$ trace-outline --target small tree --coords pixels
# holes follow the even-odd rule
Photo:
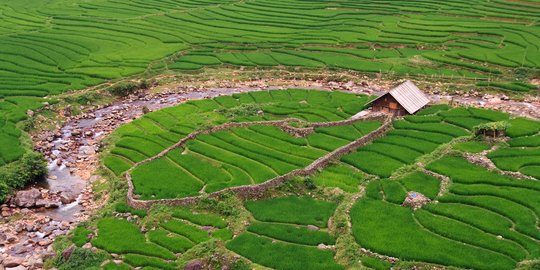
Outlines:
[[[493,122],[477,125],[479,126],[474,127],[474,132],[476,136],[478,136],[482,135],[486,137],[492,137],[494,138],[504,136],[506,131],[510,126],[509,122],[504,121],[500,121],[498,122]]]

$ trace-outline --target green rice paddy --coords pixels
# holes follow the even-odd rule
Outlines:
[[[469,79],[479,87],[486,87],[515,92],[531,92],[536,88],[527,81],[537,73],[540,62],[539,44],[540,40],[538,21],[540,8],[536,2],[500,0],[495,2],[480,0],[465,2],[456,0],[441,2],[419,1],[394,1],[390,4],[376,1],[343,1],[333,2],[292,0],[286,1],[204,1],[192,0],[170,1],[114,1],[110,0],[72,1],[55,0],[41,3],[27,0],[17,1],[5,1],[0,6],[0,34],[3,38],[0,43],[0,165],[18,159],[27,148],[18,144],[20,130],[13,125],[25,117],[26,110],[39,107],[42,102],[38,98],[96,85],[107,81],[144,73],[178,72],[183,73],[205,68],[224,67],[236,67],[330,69],[414,77],[421,79]],[[117,172],[125,168],[125,164],[115,162]]]
[[[343,126],[316,128],[313,133],[303,138],[297,138],[274,126],[254,125],[242,128],[235,128],[201,135],[162,157],[134,168],[132,176],[136,194],[142,199],[183,198],[218,191],[230,187],[261,183],[294,170],[303,168],[324,155],[365,135],[379,127],[380,123],[376,121],[362,121]],[[338,92],[297,90],[253,92],[208,100],[191,101],[185,104],[146,115],[142,118],[120,128],[117,132],[120,138],[104,161],[106,166],[118,175],[138,162],[157,154],[197,129],[196,123],[218,124],[231,121],[242,122],[295,118],[310,122],[322,122],[343,120],[361,111],[370,98],[366,96],[349,94]],[[252,115],[232,114],[227,117],[228,113],[244,109],[248,106],[259,106],[262,112]]]
[[[269,190],[260,199],[241,199],[229,193],[213,198],[204,198],[205,193],[235,186],[261,183],[271,178],[305,166],[328,151],[359,138],[380,126],[376,121],[361,121],[348,125],[317,129],[305,137],[295,137],[276,127],[259,124],[247,127],[230,129],[201,135],[162,157],[134,168],[135,163],[158,153],[199,128],[230,122],[245,122],[297,118],[304,121],[297,124],[299,128],[312,122],[344,120],[355,113],[349,107],[362,109],[370,97],[336,92],[291,89],[247,93],[191,102],[151,113],[118,129],[114,146],[104,157],[104,164],[119,176],[131,167],[136,194],[143,200],[203,195],[203,199],[192,208],[166,207],[149,210],[148,215],[119,204],[116,212],[135,213],[143,220],[131,222],[112,216],[98,218],[90,228],[78,228],[70,239],[79,247],[90,241],[98,249],[120,255],[121,264],[105,264],[104,269],[132,269],[137,267],[167,269],[182,268],[189,259],[209,256],[208,249],[238,258],[250,268],[291,269],[355,269],[361,266],[373,269],[386,269],[428,264],[455,269],[505,270],[514,269],[522,262],[540,259],[540,232],[538,225],[540,186],[537,179],[517,179],[469,162],[464,158],[465,154],[488,152],[496,165],[534,176],[527,168],[536,168],[516,162],[506,165],[505,160],[516,154],[535,162],[538,130],[536,122],[489,110],[439,105],[428,107],[416,115],[394,120],[392,129],[383,136],[345,156],[312,175],[302,178],[295,178],[278,188]],[[514,123],[508,130],[511,139],[506,142],[489,143],[473,135],[475,125],[499,121]],[[408,193],[414,191],[431,200],[416,211],[402,205]],[[360,252],[360,247],[383,256],[395,257],[398,262]],[[196,209],[201,206],[217,211],[220,216]],[[89,241],[84,235],[98,231],[97,237]],[[120,170],[114,170],[117,161],[126,162]],[[140,231],[149,224],[152,229]]]

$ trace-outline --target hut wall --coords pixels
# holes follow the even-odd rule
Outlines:
[[[378,112],[391,113],[397,116],[401,116],[409,114],[408,113],[403,106],[400,105],[394,97],[389,94],[385,94],[385,95],[372,103],[372,109],[374,112]]]

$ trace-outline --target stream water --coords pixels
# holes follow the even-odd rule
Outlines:
[[[100,141],[109,134],[117,127],[143,115],[142,108],[146,107],[152,111],[176,105],[189,100],[209,98],[237,93],[261,90],[260,88],[213,88],[198,92],[163,94],[152,96],[146,96],[134,99],[127,99],[94,111],[88,118],[73,119],[65,124],[60,131],[61,136],[51,142],[53,146],[50,152],[47,156],[48,162],[49,176],[43,181],[32,186],[48,189],[52,193],[63,192],[76,199],[73,203],[62,204],[57,208],[47,209],[37,213],[48,216],[54,220],[65,221],[73,221],[85,209],[80,205],[82,193],[89,183],[88,179],[83,179],[82,175],[91,175],[97,167],[97,157],[96,153]],[[76,164],[77,170],[68,167],[65,163]],[[75,131],[83,135],[74,136]],[[85,136],[86,131],[91,135]]]

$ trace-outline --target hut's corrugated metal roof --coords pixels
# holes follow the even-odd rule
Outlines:
[[[409,113],[413,114],[429,103],[429,99],[415,84],[408,80],[407,81],[399,85],[394,88],[389,92]]]
[[[412,82],[408,80],[392,89],[387,93],[395,98],[398,103],[406,109],[408,113],[413,114],[429,103],[428,97]]]

